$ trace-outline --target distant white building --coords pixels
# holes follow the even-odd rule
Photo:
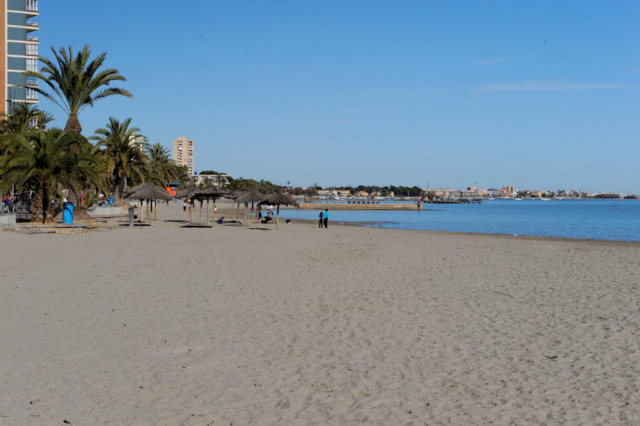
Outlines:
[[[214,186],[218,187],[225,186],[229,183],[227,174],[198,174],[194,176],[196,185],[204,184],[208,181]]]

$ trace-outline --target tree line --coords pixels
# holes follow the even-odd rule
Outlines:
[[[54,60],[38,57],[44,65],[40,71],[26,71],[24,75],[40,80],[41,86],[31,88],[60,107],[68,117],[64,129],[46,128],[54,116],[30,104],[18,103],[0,120],[0,191],[6,194],[11,187],[17,192],[33,191],[33,221],[52,221],[54,210],[50,199],[59,198],[63,189],[69,189],[69,199],[77,202],[80,194],[86,194],[87,207],[98,192],[112,193],[117,203],[129,187],[144,182],[153,182],[163,186],[170,181],[188,180],[187,168],[174,165],[167,150],[158,143],[150,144],[131,123],[131,118],[120,120],[110,116],[104,128],[97,129],[89,139],[81,135],[82,127],[78,117],[81,111],[98,101],[113,96],[133,97],[127,90],[111,86],[112,82],[127,81],[116,68],[104,68],[105,52],[92,59],[89,47],[85,45],[81,51],[74,53],[72,47],[52,49]]]

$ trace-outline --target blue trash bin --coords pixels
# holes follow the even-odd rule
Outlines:
[[[63,223],[66,224],[72,224],[73,222],[73,213],[74,215],[73,207],[73,203],[71,202],[64,202],[63,205]]]
[[[113,196],[110,196],[108,200],[110,205],[113,204]]]

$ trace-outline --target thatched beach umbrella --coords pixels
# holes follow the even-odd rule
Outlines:
[[[162,192],[167,195],[166,189],[159,186],[155,184],[150,182],[145,183],[141,184],[129,189],[123,196],[123,198],[131,198],[131,194],[132,195],[144,189],[150,189],[158,193]]]
[[[166,190],[153,183],[149,182],[147,182],[128,189],[123,196],[123,198],[130,198],[131,195],[143,189],[148,188],[152,188],[159,189],[165,192],[166,194]]]
[[[276,193],[266,196],[266,198],[258,203],[262,205],[265,204],[275,204],[277,207],[276,226],[276,230],[278,229],[279,209],[280,205],[293,205],[297,207],[298,205],[297,201],[290,197],[285,195],[280,192],[276,192]]]
[[[194,190],[198,189],[198,188],[190,186],[190,187],[185,188],[177,192],[176,197],[181,199],[190,198],[190,197]]]
[[[188,187],[181,190],[177,192],[176,197],[182,199],[190,199],[193,193],[197,188],[192,186],[188,186]],[[189,212],[189,221],[191,222],[193,218],[192,216],[193,214],[192,204],[190,202],[189,207],[190,205]]]
[[[146,182],[129,189],[123,196],[123,198],[131,198],[131,194],[132,195],[142,190],[151,188],[151,190],[157,192],[158,194],[162,193],[167,194],[166,189],[151,182]],[[153,210],[153,205],[147,205],[151,207],[152,212]],[[142,204],[142,199],[139,203]],[[147,201],[148,203],[152,201]]]
[[[167,193],[165,189],[161,188],[154,184],[150,184],[143,187],[134,193],[128,192],[127,193],[125,198],[128,198],[147,201],[147,216],[150,220],[150,213],[149,209],[151,201],[162,200],[169,200],[173,198]]]
[[[196,188],[191,195],[192,198],[202,200],[207,199],[207,206],[206,219],[208,225],[208,209],[209,199],[213,199],[213,226],[215,226],[215,203],[216,199],[222,197],[228,193],[219,189],[215,187],[211,187],[207,188]]]
[[[235,201],[239,203],[245,203],[245,221],[248,222],[247,215],[248,217],[248,203],[251,203],[251,208],[252,216],[253,218],[254,206],[254,202],[259,202],[265,199],[266,195],[254,190],[249,190],[238,195]]]

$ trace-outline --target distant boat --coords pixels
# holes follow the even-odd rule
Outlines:
[[[523,199],[519,197],[518,198],[514,198],[515,201],[520,201]]]
[[[552,199],[548,198],[540,198],[541,201],[549,201]]]
[[[565,200],[565,197],[555,197],[554,200],[559,200],[557,201]]]
[[[624,199],[639,199],[639,198],[636,194],[632,193],[629,194],[625,196],[624,195]]]

